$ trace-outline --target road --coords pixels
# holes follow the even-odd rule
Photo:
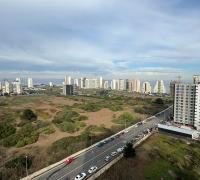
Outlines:
[[[61,165],[43,174],[36,178],[33,179],[38,180],[70,180],[75,178],[77,174],[81,173],[79,172],[85,172],[89,177],[88,171],[91,166],[103,167],[106,163],[104,159],[107,155],[109,155],[118,148],[126,144],[126,142],[130,142],[132,140],[137,136],[149,128],[154,128],[160,121],[169,117],[170,111],[168,110],[163,112],[162,112],[150,118],[144,123],[142,125],[134,126],[126,133],[125,133],[119,137],[107,143],[100,147],[95,147],[84,153],[83,153],[78,157],[69,165]]]

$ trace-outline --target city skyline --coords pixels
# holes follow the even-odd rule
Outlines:
[[[0,1],[0,21],[1,25],[0,34],[0,77],[6,76],[10,78],[20,76],[30,76],[34,78],[42,77],[47,78],[61,78],[67,71],[72,77],[75,73],[84,76],[88,75],[95,76],[104,75],[104,77],[121,78],[135,77],[140,79],[144,76],[151,80],[155,79],[172,80],[181,75],[184,79],[189,80],[192,75],[200,73],[199,32],[199,18],[200,14],[199,9],[200,2],[196,0],[186,1],[187,0],[166,1],[162,0],[128,1],[130,0],[123,1],[113,0],[109,1],[101,0],[87,0],[83,3],[68,1],[58,1],[49,3],[45,0],[43,2],[35,1],[24,1],[18,4],[18,0],[11,1]],[[42,18],[36,14],[45,14]]]

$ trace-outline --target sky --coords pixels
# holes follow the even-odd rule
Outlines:
[[[139,78],[143,80],[156,80],[160,79],[167,80],[176,79],[180,76],[185,80],[190,80],[193,74],[200,74],[200,0],[89,0],[4,0],[0,0],[0,78],[10,78],[18,76],[31,76],[37,78],[61,78],[65,75],[70,75],[76,77],[80,77],[85,76],[90,77],[102,75],[105,78]]]

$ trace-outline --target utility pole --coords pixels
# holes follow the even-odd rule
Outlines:
[[[28,156],[26,156],[26,176],[28,176],[28,172],[27,161]]]

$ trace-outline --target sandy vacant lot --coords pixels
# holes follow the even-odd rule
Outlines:
[[[39,97],[10,97],[9,101],[14,102],[9,104],[4,110],[21,110],[26,108],[30,108],[31,109],[37,113],[39,119],[46,121],[51,122],[59,111],[62,111],[63,106],[71,106],[75,104],[76,103],[83,103],[80,101],[76,101],[69,99],[61,97],[51,96],[43,96]],[[55,130],[56,131],[53,133],[48,135],[40,134],[38,141],[36,143],[28,145],[24,147],[19,148],[13,147],[6,150],[9,157],[15,155],[19,153],[28,152],[32,149],[39,149],[43,151],[54,142],[64,137],[75,136],[79,135],[85,128],[77,132],[73,133],[61,132],[53,123],[52,125]],[[84,121],[85,122],[87,126],[92,125],[103,125],[107,128],[111,128],[113,125],[117,125],[112,122],[113,117],[114,118],[119,116],[125,112],[133,112],[133,110],[127,107],[125,107],[123,111],[119,111],[115,112],[110,110],[106,108],[100,110],[96,112],[84,112],[83,110],[77,109],[73,109],[78,112],[82,115],[86,115],[89,119]]]

